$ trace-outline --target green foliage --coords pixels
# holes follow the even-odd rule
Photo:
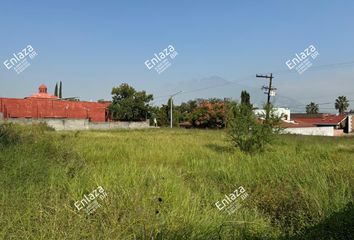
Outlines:
[[[243,103],[239,104],[235,102],[231,102],[228,106],[229,116],[228,114],[229,134],[231,140],[241,151],[250,153],[257,151],[262,151],[266,144],[270,143],[274,138],[275,134],[277,134],[280,130],[279,126],[280,122],[280,117],[276,116],[276,115],[271,105],[265,105],[264,108],[265,111],[264,116],[262,116],[258,119],[253,112],[252,107],[249,100],[249,96],[246,92],[242,92],[241,98]]]
[[[262,150],[264,146],[268,141],[271,130],[267,125],[257,122],[257,118],[253,113],[251,108],[243,104],[231,103],[229,110],[232,117],[228,119],[229,129],[229,134],[233,143],[237,147],[242,151],[247,152],[253,152],[258,150]]]
[[[317,114],[319,111],[319,105],[313,102],[309,103],[311,104],[306,105],[306,113],[309,114]]]
[[[241,93],[241,104],[251,106],[250,97],[249,93],[247,91],[243,90]]]
[[[43,132],[37,126],[21,127],[20,139],[27,139],[27,135],[32,135],[31,139],[21,141],[0,151],[0,178],[2,188],[0,206],[0,239],[49,239],[173,239],[224,239],[247,240],[318,240],[353,239],[353,201],[354,167],[352,158],[354,142],[354,137],[338,138],[280,135],[268,151],[252,155],[236,151],[225,141],[226,131],[170,129],[157,129],[122,131]],[[83,195],[95,190],[100,184],[109,195],[102,201],[98,200],[101,205],[92,216],[75,209],[74,202],[82,199]],[[236,212],[230,215],[217,209],[215,203],[242,185],[249,195]]]
[[[223,128],[225,125],[225,107],[224,103],[221,99],[213,98],[208,99],[198,99],[190,101],[186,103],[182,103],[181,105],[176,107],[179,113],[179,122],[189,122],[193,127],[198,128]]]
[[[335,104],[335,110],[336,108],[339,112],[339,114],[343,114],[348,108],[349,106],[349,102],[347,98],[345,97],[347,96],[340,96],[336,99]]]
[[[151,114],[151,108],[148,103],[153,100],[153,95],[148,94],[144,91],[137,91],[132,87],[125,83],[124,83],[119,86],[113,88],[111,92],[113,96],[111,105],[109,107],[110,115],[113,120],[130,121],[141,121],[147,119]]]
[[[169,131],[163,130],[128,131],[88,132],[62,133],[49,132],[46,125],[27,127],[13,125],[1,126],[0,133],[12,141],[0,150],[0,178],[3,185],[0,226],[0,238],[9,239],[25,235],[30,239],[79,239],[88,235],[96,239],[124,239],[127,235],[140,239],[158,237],[169,239],[277,239],[304,240],[351,239],[354,234],[350,228],[353,224],[353,169],[352,158],[354,137],[336,139],[320,137],[282,136],[272,145],[271,151],[255,155],[250,155],[232,151],[224,141],[224,131]],[[101,184],[110,195],[92,217],[75,212],[73,202],[82,198],[83,193],[91,190]],[[235,188],[235,182],[244,185],[250,196],[236,213],[230,216],[218,211],[213,204]],[[272,107],[265,106],[266,110],[262,121],[273,127],[277,125]],[[239,112],[251,118],[249,106],[230,102],[231,107],[239,106]],[[236,111],[230,111],[231,116]],[[112,226],[117,232],[112,232]]]
[[[59,90],[59,98],[62,98],[62,81],[60,81]]]
[[[171,99],[169,99],[167,103],[162,105],[161,107],[155,107],[154,114],[156,116],[157,122],[159,126],[170,126],[170,117],[171,103]],[[172,101],[173,107],[173,126],[177,127],[179,124],[181,117],[182,114],[178,106],[175,106]]]
[[[20,143],[26,142],[30,142],[34,139],[38,137],[46,132],[50,131],[54,131],[54,128],[50,127],[45,123],[42,123],[34,124],[29,129],[29,127],[11,123],[2,123],[4,124],[0,124],[0,149],[5,147],[14,146]]]
[[[211,129],[219,128],[223,128],[225,125],[225,107],[224,103],[220,100],[216,101],[210,100],[212,101],[204,101],[201,103],[199,105],[191,114],[191,118],[193,126],[199,128],[213,128]]]
[[[58,96],[58,84],[56,83],[54,92],[54,96]]]
[[[163,104],[159,109],[159,111],[157,113],[157,121],[159,126],[168,126],[169,124],[169,111],[170,113],[169,107],[170,106],[166,105]]]
[[[0,124],[0,149],[7,146],[16,144],[20,139],[20,135],[18,129],[15,128],[13,124],[9,123],[11,124]]]

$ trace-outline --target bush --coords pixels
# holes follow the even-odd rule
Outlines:
[[[20,134],[18,130],[14,125],[15,124],[9,123],[11,124],[1,124],[0,127],[0,148],[6,147],[6,146],[10,145],[15,144],[19,141],[20,137]]]
[[[54,131],[54,128],[50,127],[46,123],[42,123],[34,124],[30,126],[22,126],[17,124],[9,123],[5,123],[0,125],[0,148],[6,147],[7,146],[14,145],[20,142],[30,142],[35,138],[41,137],[46,131]]]
[[[243,103],[245,104],[229,103],[229,130],[228,132],[234,145],[244,152],[262,151],[266,144],[270,143],[273,139],[274,135],[279,132],[278,126],[281,119],[275,115],[273,110],[272,110],[271,106],[265,108],[266,110],[266,115],[265,119],[258,119],[254,114],[252,110],[252,105]]]

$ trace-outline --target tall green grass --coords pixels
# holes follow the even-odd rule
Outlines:
[[[282,136],[263,153],[248,155],[232,148],[232,144],[228,142],[226,132],[220,131],[154,129],[148,130],[122,131],[55,132],[45,130],[43,126],[26,127],[12,126],[10,131],[15,140],[10,144],[2,144],[0,155],[0,179],[2,188],[0,202],[0,238],[7,239],[332,239],[349,239],[354,238],[353,231],[347,230],[353,223],[354,137],[336,138],[293,136]],[[106,199],[100,200],[101,205],[92,216],[76,210],[73,203],[101,185],[108,194]],[[231,215],[219,211],[214,204],[242,185],[249,194],[241,208]]]

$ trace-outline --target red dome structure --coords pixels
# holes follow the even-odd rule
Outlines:
[[[53,95],[47,93],[47,87],[43,84],[39,86],[39,92],[23,99],[13,98],[0,98],[0,118],[29,118],[38,119],[45,118],[68,119],[87,119],[93,122],[104,122],[109,121],[108,110],[109,102],[101,103],[95,102],[63,100]]]
[[[28,97],[29,98],[36,98],[53,99],[57,99],[59,98],[55,96],[47,93],[47,89],[46,85],[42,84],[39,87],[39,92]]]

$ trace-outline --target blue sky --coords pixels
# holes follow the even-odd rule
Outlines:
[[[259,102],[266,99],[260,88],[266,81],[254,78],[257,73],[268,74],[272,71],[275,75],[274,84],[278,89],[278,97],[274,99],[281,105],[299,106],[314,101],[319,103],[333,101],[338,95],[345,95],[350,99],[354,99],[353,63],[345,67],[330,65],[345,62],[354,62],[354,1],[348,1],[207,1],[131,1],[2,1],[0,9],[0,59],[2,63],[30,43],[39,55],[30,61],[31,65],[23,72],[19,74],[5,68],[3,63],[0,68],[0,97],[24,97],[36,92],[39,85],[44,82],[52,93],[55,83],[62,80],[64,97],[78,96],[85,100],[110,99],[111,88],[125,82],[139,90],[143,89],[156,95],[155,105],[168,101],[165,96],[180,90],[187,91],[202,88],[212,88],[202,91],[194,91],[176,96],[177,102],[200,97],[227,97],[238,98],[241,90],[246,89],[252,93],[251,97]],[[311,44],[315,46],[320,55],[312,61],[313,66],[303,74],[288,70],[285,62]],[[172,44],[178,53],[177,57],[171,61],[171,66],[160,74],[146,68],[144,62],[168,46]],[[332,111],[333,105],[322,105],[322,111]],[[211,86],[226,84],[222,87],[211,87]]]

